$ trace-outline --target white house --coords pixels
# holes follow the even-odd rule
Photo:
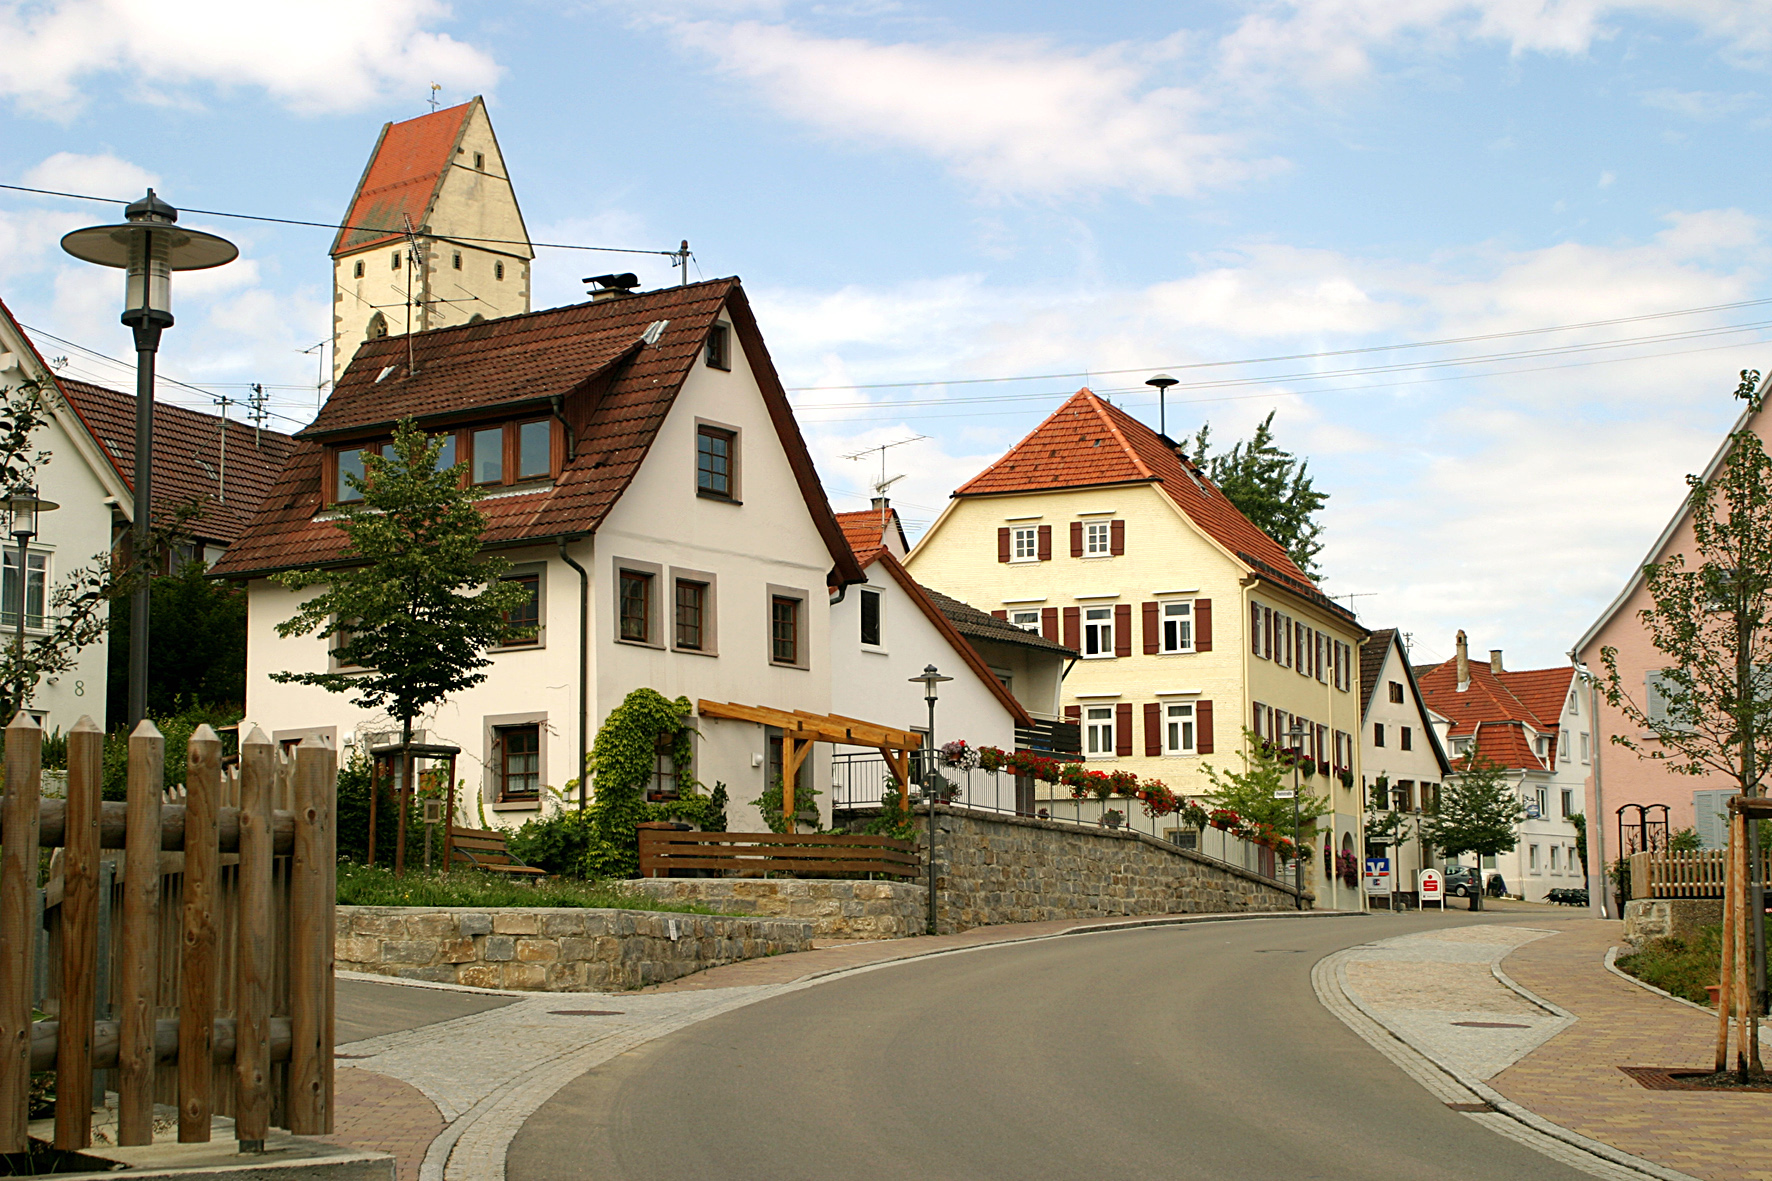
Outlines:
[[[1366,839],[1367,856],[1390,860],[1392,894],[1414,898],[1419,888],[1419,870],[1438,867],[1425,856],[1420,834],[1424,814],[1433,808],[1440,786],[1452,771],[1435,724],[1440,720],[1426,705],[1397,629],[1374,630],[1361,648],[1362,729],[1360,734],[1364,787],[1369,814],[1381,813],[1396,826],[1388,840]]]
[[[522,616],[535,638],[494,651],[487,680],[440,705],[423,723],[427,743],[458,746],[468,790],[462,821],[510,826],[539,814],[571,779],[604,717],[634,688],[647,686],[671,697],[825,715],[834,712],[829,597],[865,580],[829,506],[741,286],[730,278],[643,293],[617,292],[593,302],[363,343],[245,535],[216,570],[249,586],[248,719],[286,740],[314,732],[341,742],[395,729],[392,720],[317,688],[270,682],[270,671],[327,669],[329,645],[316,637],[281,640],[274,631],[304,597],[268,579],[275,571],[347,563],[335,506],[351,493],[341,474],[360,470],[364,452],[387,445],[394,422],[407,415],[448,440],[449,462],[466,461],[470,480],[485,489],[486,547],[516,564],[511,574],[531,590]],[[754,801],[782,766],[780,734],[758,723],[703,715],[695,719],[695,777],[728,788],[734,829],[762,830]],[[815,747],[807,773],[829,783],[829,746]]]

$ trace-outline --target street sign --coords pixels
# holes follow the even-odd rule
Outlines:
[[[1295,798],[1296,794],[1294,790],[1289,788],[1284,788],[1274,791],[1274,799],[1291,799]]]
[[[1367,894],[1387,895],[1391,894],[1391,876],[1390,859],[1385,857],[1367,857],[1365,861],[1365,882]]]
[[[1442,876],[1439,871],[1429,868],[1419,872],[1419,898],[1422,905],[1437,901],[1444,911],[1445,901]]]

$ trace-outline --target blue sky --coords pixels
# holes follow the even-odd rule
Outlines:
[[[339,217],[382,121],[419,115],[433,80],[448,103],[484,93],[535,239],[665,249],[690,238],[697,274],[743,276],[782,374],[794,395],[836,507],[862,507],[878,468],[841,455],[921,433],[932,437],[892,451],[893,497],[914,529],[934,518],[949,493],[1085,381],[1154,423],[1144,377],[1165,368],[1186,381],[1168,400],[1171,435],[1208,421],[1226,443],[1268,412],[1330,493],[1324,589],[1353,598],[1365,623],[1413,632],[1418,660],[1447,656],[1457,627],[1516,667],[1554,664],[1622,584],[1733,417],[1735,371],[1772,368],[1771,305],[1660,315],[1771,298],[1763,171],[1772,125],[1772,2],[1609,3],[1602,0],[1304,0],[1249,4],[833,3],[703,0],[563,4],[345,0],[258,7],[179,0],[0,0],[0,182],[129,198],[151,182],[175,205],[320,220]],[[328,315],[327,231],[187,216],[241,243],[240,263],[180,280],[164,371],[221,395],[264,381],[287,430],[312,414]],[[113,357],[127,350],[114,276],[65,260],[56,238],[113,210],[0,191],[0,294],[27,325]],[[671,281],[665,260],[542,250],[536,264],[537,307],[579,299],[581,275],[634,266],[650,285]],[[1512,333],[1485,341],[1248,365],[1184,366]],[[44,338],[78,376],[125,384],[129,371]],[[163,398],[203,406],[205,394],[168,385]]]

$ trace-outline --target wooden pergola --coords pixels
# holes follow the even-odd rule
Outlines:
[[[794,784],[797,773],[816,741],[878,748],[900,785],[901,806],[908,806],[909,753],[922,746],[922,735],[838,715],[823,715],[802,711],[787,711],[766,707],[700,700],[697,707],[701,716],[751,722],[780,729],[783,737],[783,815],[790,818],[794,813]]]

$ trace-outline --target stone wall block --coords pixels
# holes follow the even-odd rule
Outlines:
[[[473,912],[457,913],[457,924],[460,935],[467,937],[481,936],[493,933],[492,917],[489,913]]]
[[[407,929],[410,937],[436,939],[455,938],[458,934],[458,921],[453,913],[445,912],[417,913],[407,920]]]
[[[481,959],[493,963],[512,961],[515,957],[515,937],[508,935],[492,935],[485,937],[481,949]]]
[[[536,911],[509,910],[495,912],[493,916],[493,930],[497,935],[534,935],[539,933],[540,917]]]
[[[428,965],[436,958],[438,947],[437,940],[383,940],[380,946],[379,958],[382,963],[399,964]]]

